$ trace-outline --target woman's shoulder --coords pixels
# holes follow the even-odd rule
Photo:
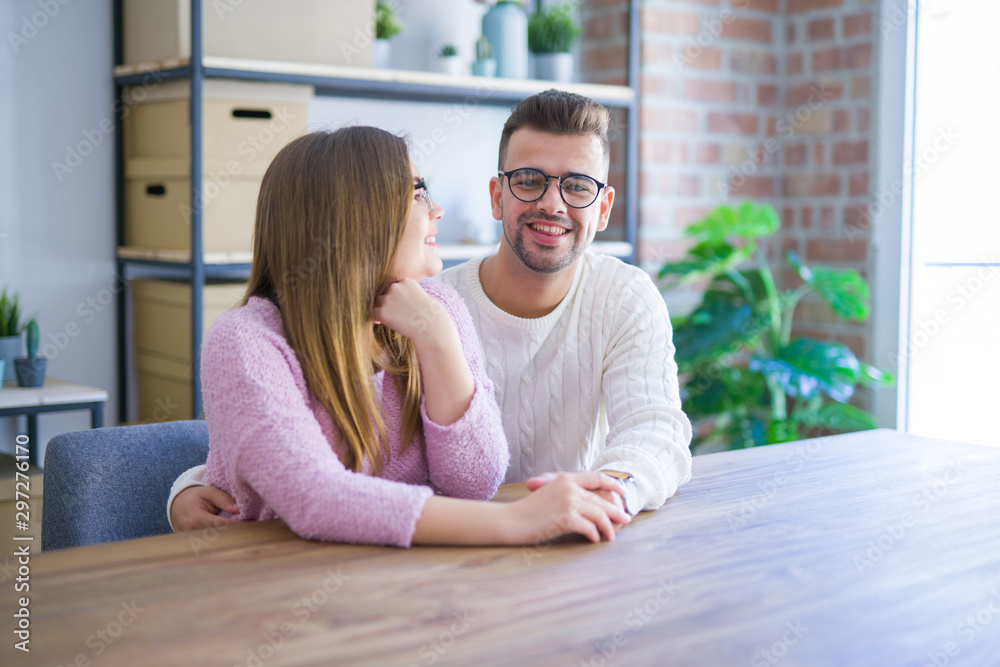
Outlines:
[[[242,348],[246,346],[287,346],[282,318],[279,310],[273,303],[266,299],[258,297],[251,297],[246,304],[226,312],[217,319],[206,335],[203,349],[236,345]]]

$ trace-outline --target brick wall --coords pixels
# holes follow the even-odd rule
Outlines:
[[[638,259],[642,267],[654,272],[665,259],[679,257],[686,247],[680,236],[683,228],[718,204],[751,198],[770,203],[781,213],[783,228],[770,252],[775,258],[792,248],[809,261],[856,268],[867,276],[870,259],[865,208],[872,197],[873,152],[872,93],[874,74],[873,2],[869,0],[645,0],[641,1],[640,178]],[[582,54],[587,81],[621,83],[625,80],[627,1],[591,0],[581,6],[585,29]],[[798,333],[845,341],[863,358],[870,347],[868,325],[837,324],[820,303],[806,299],[798,308]],[[692,306],[698,294],[684,292],[666,296],[675,311]],[[778,280],[794,280],[786,271]]]

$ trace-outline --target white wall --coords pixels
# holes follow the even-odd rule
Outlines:
[[[0,106],[3,114],[0,124],[0,284],[12,285],[19,293],[28,315],[37,315],[42,332],[42,346],[49,342],[49,375],[106,389],[111,393],[105,413],[106,424],[116,424],[117,410],[114,301],[101,305],[111,295],[108,286],[114,278],[113,137],[101,131],[102,122],[112,122],[112,33],[110,0],[74,0],[64,5],[56,0],[6,0],[0,4]],[[89,427],[89,412],[42,415],[39,419],[41,443],[61,432]],[[16,432],[13,419],[0,420],[0,450],[12,451],[14,433],[25,431],[23,416]],[[68,146],[87,154],[69,171],[58,177],[52,163],[66,163]],[[68,326],[79,328],[76,337],[58,336]],[[27,40],[12,46],[9,32]]]

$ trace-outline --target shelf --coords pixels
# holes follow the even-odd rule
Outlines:
[[[161,250],[123,246],[118,248],[117,255],[119,259],[131,263],[182,269],[190,266],[191,253],[187,250]],[[249,269],[251,258],[251,252],[204,253],[203,260],[207,272],[211,274],[223,269],[236,270]],[[439,246],[439,255],[443,261],[462,261],[471,259],[496,250],[497,244],[489,245],[454,243],[446,243]],[[632,244],[625,242],[598,242],[591,243],[592,252],[623,258],[629,257],[633,249]]]
[[[529,96],[553,87],[589,97],[607,106],[619,108],[631,108],[636,102],[636,92],[626,86],[580,83],[561,83],[546,81],[445,75],[441,73],[253,60],[205,56],[202,60],[205,77],[306,84],[315,86],[318,94],[368,98],[441,102],[474,102],[478,104],[506,106]],[[174,59],[161,62],[117,66],[114,71],[116,82],[121,85],[147,84],[150,78],[165,80],[190,76],[190,60]]]

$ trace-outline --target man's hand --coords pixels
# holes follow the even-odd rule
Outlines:
[[[192,486],[183,490],[175,497],[170,509],[170,519],[176,533],[210,527],[217,527],[240,523],[238,519],[217,516],[222,511],[235,515],[240,513],[233,497],[224,491],[214,486]]]

